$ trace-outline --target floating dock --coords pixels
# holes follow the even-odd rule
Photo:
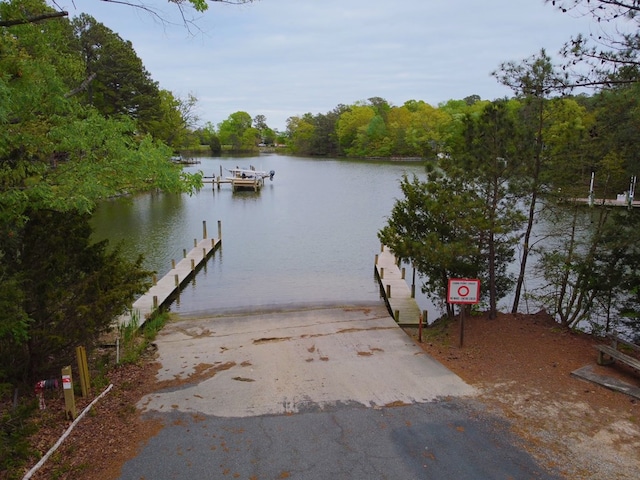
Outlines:
[[[380,253],[376,255],[375,266],[375,274],[380,286],[380,292],[390,314],[401,327],[418,327],[421,321],[426,325],[426,316],[423,321],[423,316],[417,303],[414,295],[415,287],[410,288],[405,279],[405,269],[399,267],[398,262],[394,254],[390,251],[388,247],[383,245]]]
[[[172,269],[159,280],[154,282],[151,288],[134,302],[129,312],[119,317],[117,321],[119,326],[128,325],[136,316],[139,326],[141,326],[171,300],[204,264],[221,244],[221,221],[218,222],[218,238],[207,238],[206,224],[203,220],[203,240],[194,239],[194,248],[189,252],[183,249],[183,258],[177,263],[172,259]]]

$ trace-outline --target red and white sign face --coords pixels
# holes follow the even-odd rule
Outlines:
[[[454,304],[476,304],[479,302],[480,292],[480,281],[477,279],[449,279],[448,286],[447,302]]]

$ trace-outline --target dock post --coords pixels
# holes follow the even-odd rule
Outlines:
[[[375,256],[375,261],[374,265],[377,265],[378,264],[378,260],[379,256],[377,253]]]
[[[195,261],[192,257],[191,262],[191,270],[194,271],[195,269]]]
[[[203,221],[203,239],[206,239],[207,237],[207,232],[206,221]]]
[[[381,267],[380,270],[380,279],[384,279],[384,267]]]
[[[179,275],[177,274],[174,275],[175,282],[175,286],[178,287],[179,285]]]
[[[395,310],[394,314],[394,318],[397,324],[398,323],[399,323],[400,318],[400,314],[399,310]]]
[[[194,243],[193,241],[194,245],[193,243],[194,248],[197,247],[197,243],[198,243],[196,238],[194,238]]]
[[[183,258],[186,258],[187,257],[187,253],[186,249],[183,249]]]
[[[386,287],[387,298],[391,298],[391,286],[389,283]]]
[[[206,259],[207,255],[206,250],[207,249],[203,247],[202,251],[203,253],[203,258]]]
[[[218,239],[220,240],[222,237],[221,222],[222,221],[218,220]]]
[[[401,271],[401,277],[404,281],[405,277],[405,267],[403,267]]]
[[[411,298],[415,298],[415,284],[412,284],[411,287]]]
[[[171,262],[172,269],[175,269],[176,267],[175,259],[172,259]]]
[[[384,244],[381,243],[380,248],[380,252],[383,252],[384,250]]]
[[[157,275],[154,273],[152,276],[152,285],[157,285]]]
[[[421,320],[426,324],[428,324],[428,312],[427,310],[423,310]]]
[[[158,308],[158,298],[155,294],[153,297],[153,306],[154,310]]]

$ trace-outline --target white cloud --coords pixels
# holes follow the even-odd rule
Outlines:
[[[497,82],[490,75],[503,61],[526,59],[543,48],[553,55],[572,34],[589,31],[588,18],[577,19],[560,13],[540,0],[407,0],[396,2],[376,0],[263,0],[241,7],[213,3],[197,24],[201,30],[192,35],[182,26],[180,16],[163,0],[154,2],[175,25],[163,26],[147,14],[125,6],[87,0],[68,7],[71,14],[86,12],[132,43],[151,75],[162,87],[182,96],[192,93],[198,97],[202,121],[218,123],[238,110],[265,115],[270,126],[283,130],[288,116],[308,113],[326,113],[342,102],[346,104],[378,95],[398,106],[410,99],[423,100],[433,104],[477,94],[486,99],[498,98],[511,93]]]

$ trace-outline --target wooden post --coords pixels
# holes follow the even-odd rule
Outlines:
[[[464,323],[465,309],[465,305],[461,305],[460,316],[460,328],[459,343],[459,347],[462,348],[463,347],[464,333]]]
[[[203,221],[203,239],[206,239],[207,237],[207,232],[206,221]]]
[[[399,310],[395,310],[394,315],[394,316],[396,323],[399,323],[400,318],[400,314]]]
[[[82,396],[87,397],[89,393],[90,385],[90,381],[88,365],[86,351],[85,347],[81,346],[76,347],[76,355],[78,366]]]
[[[179,285],[179,275],[177,274],[174,275],[175,282],[175,286],[178,287]]]
[[[218,224],[218,238],[219,240],[223,237],[222,236],[221,222],[219,219]]]
[[[389,283],[386,287],[387,298],[391,298],[391,286]]]
[[[191,270],[194,271],[195,269],[195,262],[193,258],[191,260]]]
[[[380,270],[380,279],[384,279],[384,267],[381,267]]]
[[[380,252],[384,252],[384,244],[381,244],[380,247]]]
[[[405,267],[402,267],[401,273],[401,277],[404,281],[405,277]]]
[[[375,261],[374,265],[377,265],[378,264],[379,254],[376,254],[375,257]]]
[[[203,247],[202,251],[203,253],[203,258],[206,258],[207,254],[206,252],[206,248]]]
[[[175,269],[176,267],[175,259],[172,259],[171,262],[172,269]]]
[[[72,371],[70,366],[65,366],[67,367],[62,368],[62,378],[63,388],[65,403],[65,415],[70,419],[75,419],[77,414],[76,410],[72,379]]]
[[[153,298],[153,306],[154,310],[158,308],[158,299],[157,295],[154,295]]]
[[[423,320],[423,316],[421,315],[419,316],[418,335],[418,340],[421,344],[422,342],[422,338]]]
[[[158,275],[154,274],[152,276],[152,285],[157,285],[157,276]]]
[[[183,249],[183,258],[186,258],[187,257],[187,253],[186,249]]]
[[[415,298],[415,282],[416,270],[414,265],[412,269],[413,270],[412,275],[411,295],[411,298]]]
[[[198,244],[197,239],[194,238],[194,246],[193,244],[194,248],[197,247],[197,242]]]

